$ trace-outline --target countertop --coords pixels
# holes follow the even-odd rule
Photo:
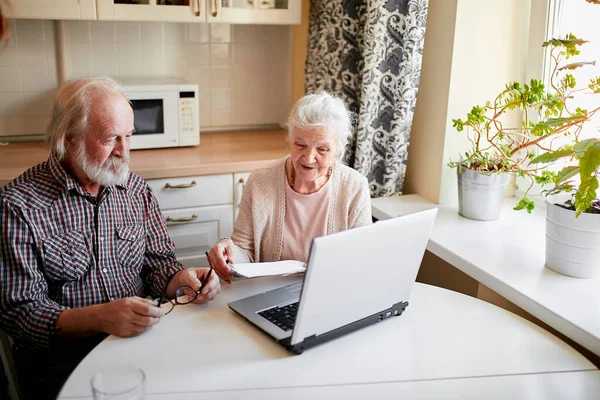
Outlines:
[[[247,172],[264,166],[290,153],[285,130],[257,130],[255,131],[221,132],[201,133],[199,146],[166,149],[132,150],[130,170],[145,179],[152,179],[178,177],[220,174],[224,173]],[[19,142],[0,147],[0,187],[16,177],[32,166],[44,161],[48,158],[49,150],[44,142]]]

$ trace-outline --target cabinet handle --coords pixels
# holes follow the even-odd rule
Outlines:
[[[196,10],[195,14],[198,18],[201,14],[201,7],[200,0],[197,0],[197,12]]]
[[[245,186],[245,182],[244,178],[240,178],[238,182],[242,185],[242,190],[244,190]]]
[[[167,183],[165,184],[165,188],[170,189],[180,189],[194,187],[196,186],[196,181],[192,181],[191,183],[185,184],[180,184],[172,185],[169,183]]]
[[[214,0],[214,9],[212,13],[212,16],[215,17],[217,16],[217,0]]]
[[[167,216],[166,219],[167,222],[189,222],[197,219],[197,215],[195,214],[194,214],[190,217],[178,218],[174,218],[170,216]]]

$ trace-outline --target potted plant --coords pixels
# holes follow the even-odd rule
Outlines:
[[[533,79],[527,84],[512,82],[506,85],[504,89],[493,101],[481,106],[475,105],[463,120],[454,118],[453,125],[459,133],[468,128],[468,138],[473,146],[458,161],[450,162],[449,166],[457,169],[459,194],[459,213],[468,218],[479,220],[498,219],[511,173],[530,178],[530,184],[514,209],[532,211],[535,204],[526,197],[534,183],[547,184],[555,181],[556,175],[547,169],[545,164],[531,162],[540,152],[554,154],[553,139],[572,135],[593,115],[581,109],[569,110],[567,103],[574,90],[574,78],[567,71],[587,63],[560,65],[563,55],[566,59],[579,52],[577,48],[586,42],[571,35],[565,39],[548,41],[543,45],[551,48],[553,68],[548,89],[540,80]],[[510,113],[521,112],[520,126],[505,126],[505,122]],[[547,156],[548,164],[558,159]]]
[[[570,133],[566,136],[567,142],[553,151],[547,151],[531,160],[531,165],[541,165],[562,161],[564,166],[557,172],[545,170],[546,182],[554,185],[546,192],[546,264],[550,269],[566,275],[582,278],[600,277],[600,202],[599,198],[600,150],[600,134],[596,131],[594,137],[581,140],[580,135],[592,117],[600,111],[600,76],[590,80],[586,87],[577,88],[574,77],[567,71],[556,88],[566,105],[563,110],[565,117],[572,119]],[[553,39],[546,44],[554,47],[550,54],[553,59],[568,58],[579,53],[575,47],[585,42],[569,34],[565,40]],[[568,103],[584,95],[599,99],[593,102],[591,109],[586,110],[579,108],[568,107]],[[560,70],[565,71],[593,64],[588,62],[578,62],[565,65]]]

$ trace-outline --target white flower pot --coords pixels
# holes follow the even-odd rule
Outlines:
[[[555,205],[563,203],[570,198],[571,194],[559,194],[550,196],[546,200],[546,266],[559,273],[578,278],[593,278],[600,277],[600,215],[583,213],[576,219],[575,212]]]
[[[485,221],[498,219],[500,214],[510,176],[508,173],[500,173],[484,174],[474,170],[463,168],[458,174],[459,214],[470,219]]]

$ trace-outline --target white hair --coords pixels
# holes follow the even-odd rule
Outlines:
[[[91,159],[84,145],[79,145],[75,150],[73,160],[83,171],[90,180],[103,186],[124,185],[127,183],[129,176],[129,169],[130,159],[129,154],[123,157],[111,156],[101,165]]]
[[[314,93],[310,93],[304,96],[297,101],[292,110],[286,124],[288,131],[288,138],[290,138],[294,129],[299,128],[326,127],[328,133],[336,135],[337,146],[336,157],[340,161],[345,150],[348,139],[352,132],[352,126],[354,119],[354,113],[348,110],[342,99],[324,91]]]
[[[51,151],[60,161],[64,160],[66,153],[65,141],[68,139],[80,139],[84,137],[88,130],[88,124],[89,116],[94,98],[96,94],[101,93],[109,95],[121,95],[126,98],[125,94],[121,86],[115,81],[108,77],[97,77],[93,78],[87,78],[71,81],[62,86],[57,93],[47,128],[45,137],[47,142],[51,147]]]

